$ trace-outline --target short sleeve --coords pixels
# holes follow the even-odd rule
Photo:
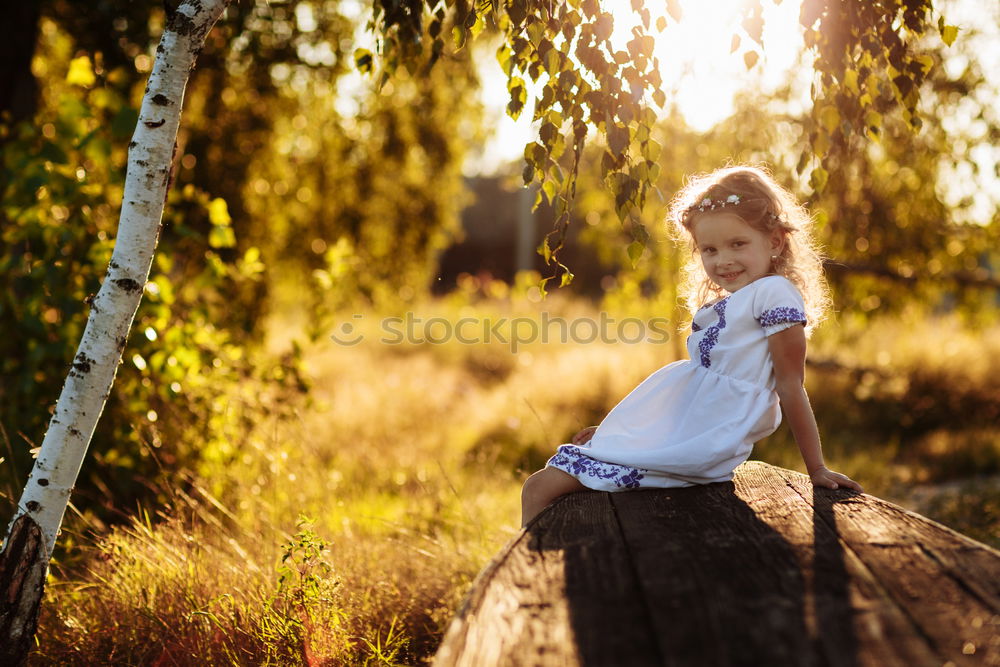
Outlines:
[[[806,323],[805,306],[801,295],[792,283],[784,277],[776,276],[770,276],[760,280],[759,285],[754,296],[753,311],[754,316],[764,330],[766,336],[770,336],[794,325]]]

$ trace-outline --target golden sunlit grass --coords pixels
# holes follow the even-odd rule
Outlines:
[[[144,517],[95,540],[86,557],[68,571],[56,566],[47,591],[35,660],[40,664],[119,662],[123,664],[415,664],[428,659],[474,575],[517,529],[519,482],[582,425],[595,423],[642,378],[672,359],[673,345],[527,344],[515,356],[505,344],[386,345],[378,342],[380,315],[366,313],[358,325],[366,340],[348,348],[323,339],[306,351],[306,365],[315,382],[311,405],[302,404],[292,422],[276,422],[266,416],[236,444],[240,455],[233,462],[206,464],[199,477],[180,478],[161,517]],[[821,365],[810,371],[809,389],[819,417],[829,464],[860,480],[869,492],[904,500],[916,481],[935,482],[1000,471],[997,423],[940,409],[997,409],[1000,346],[996,330],[966,334],[956,322],[943,320],[921,324],[903,321],[820,331],[813,343],[814,360],[835,359],[847,369]],[[552,298],[540,305],[521,295],[476,299],[467,294],[438,300],[414,310],[456,320],[461,317],[536,316],[541,308],[568,319],[599,315],[584,303]],[[987,540],[1000,524],[1000,504],[993,486],[958,503],[917,497],[938,518]],[[783,429],[756,448],[755,457],[801,471],[796,447]],[[951,397],[945,407],[926,404],[932,388]],[[892,415],[909,413],[914,423],[894,429]],[[243,399],[252,398],[253,388],[242,388]]]

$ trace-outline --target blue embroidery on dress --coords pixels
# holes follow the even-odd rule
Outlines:
[[[701,365],[706,368],[709,368],[711,363],[710,354],[713,347],[717,344],[719,336],[719,332],[726,327],[725,310],[729,298],[728,296],[712,306],[712,307],[719,317],[718,323],[709,327],[701,341],[699,342],[700,358]]]
[[[807,320],[804,312],[794,307],[778,307],[764,311],[758,319],[762,327],[768,327],[784,323],[805,323]]]
[[[600,461],[592,458],[583,453],[578,447],[570,445],[560,445],[557,449],[557,453],[548,460],[547,466],[555,467],[575,476],[584,475],[598,479],[612,481],[617,487],[629,489],[640,487],[639,481],[645,477],[642,473],[644,469]]]
[[[702,330],[702,327],[700,326],[696,323],[692,322],[691,327],[692,332],[697,332]]]

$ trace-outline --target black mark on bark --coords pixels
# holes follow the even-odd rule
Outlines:
[[[153,104],[161,106],[168,106],[170,103],[169,99],[163,94],[155,94],[151,100]]]
[[[196,24],[189,16],[181,12],[176,12],[168,19],[167,29],[172,30],[180,36],[188,36],[195,32]]]
[[[134,292],[142,289],[142,285],[133,279],[127,278],[121,278],[113,281],[117,286],[127,292]]]
[[[157,128],[165,124],[165,119],[162,119],[158,121],[144,121],[144,125],[149,128]]]
[[[27,509],[31,512],[35,512],[39,510],[41,506],[37,501],[29,501],[26,505]]]
[[[85,354],[81,353],[77,355],[77,356],[73,364],[72,363],[73,368],[82,373],[89,373],[91,369],[91,365],[95,360],[88,358]]]

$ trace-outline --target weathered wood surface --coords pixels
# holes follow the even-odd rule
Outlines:
[[[878,666],[1000,665],[1000,552],[878,498],[845,490],[814,489],[806,476],[757,461],[739,467],[733,482],[680,489],[615,493],[583,492],[560,499],[517,536],[480,575],[448,631],[437,654],[435,666],[582,665],[785,665]]]

